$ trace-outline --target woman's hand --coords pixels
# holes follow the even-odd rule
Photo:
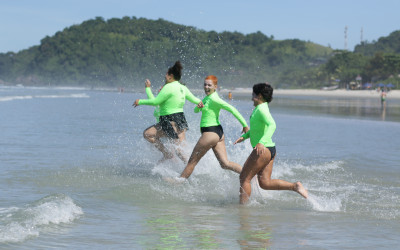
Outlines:
[[[235,141],[234,144],[235,146],[235,144],[243,142],[245,139],[242,137],[241,137]]]
[[[149,79],[146,79],[145,82],[145,87],[151,87],[151,83]]]
[[[255,149],[258,156],[263,155],[266,149],[266,148],[263,144],[259,143],[255,146],[254,150]]]
[[[246,133],[250,130],[249,127],[243,127],[242,132],[245,133]]]
[[[203,102],[202,101],[198,103],[197,106],[199,108],[203,108],[204,106]]]
[[[132,106],[136,107],[139,106],[139,100],[141,99],[136,99]]]

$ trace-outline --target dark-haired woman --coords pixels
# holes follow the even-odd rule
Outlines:
[[[198,107],[203,107],[201,100],[194,96],[187,87],[178,82],[181,79],[183,67],[178,60],[173,66],[169,68],[165,76],[165,84],[155,99],[136,99],[133,105],[135,107],[139,105],[145,105],[160,106],[160,113],[159,122],[156,124],[151,126],[145,130],[143,134],[145,139],[151,143],[163,153],[163,160],[169,159],[173,158],[173,154],[169,152],[160,139],[163,137],[167,137],[173,140],[178,144],[182,142],[185,138],[185,131],[189,128],[183,112],[183,108],[186,99],[193,103],[197,104]],[[178,147],[176,152],[179,158],[186,164],[188,159],[184,156]]]
[[[291,183],[280,179],[271,179],[272,170],[275,156],[276,154],[275,144],[272,140],[272,136],[276,128],[276,124],[269,111],[268,103],[272,101],[273,89],[268,83],[260,83],[253,86],[252,100],[254,103],[255,108],[250,117],[250,130],[239,138],[235,143],[239,143],[249,138],[252,146],[253,150],[244,164],[240,177],[240,204],[244,204],[247,203],[251,194],[251,181],[254,176],[257,175],[260,187],[266,190],[291,190],[297,192],[305,198],[309,197],[307,191],[300,182]]]

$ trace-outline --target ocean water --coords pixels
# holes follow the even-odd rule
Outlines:
[[[281,96],[275,96],[269,108],[277,123],[277,129],[273,138],[277,146],[277,155],[272,176],[292,182],[300,180],[309,191],[308,201],[292,191],[266,191],[259,188],[254,180],[252,184],[252,195],[250,203],[244,206],[238,204],[239,182],[237,174],[220,168],[211,151],[200,162],[188,182],[179,185],[166,182],[162,178],[178,176],[185,166],[177,159],[158,164],[161,154],[142,138],[143,130],[154,123],[153,108],[147,106],[131,107],[135,98],[145,98],[144,93],[124,93],[76,88],[34,88],[1,86],[0,94],[0,249],[295,249],[396,249],[400,243],[400,104],[395,100],[389,100],[385,109],[380,106],[379,100]],[[240,125],[231,114],[222,111],[221,120],[225,133],[228,158],[242,165],[251,151],[249,142],[233,145],[240,134]],[[185,113],[190,126],[184,151],[189,154],[200,136],[199,127],[200,115],[192,112],[194,105],[188,102],[185,107]],[[249,96],[235,96],[231,103],[248,119],[253,107]],[[199,97],[203,97],[203,92],[195,92]]]

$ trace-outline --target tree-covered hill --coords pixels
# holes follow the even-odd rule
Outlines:
[[[166,69],[179,59],[184,65],[184,74],[182,81],[189,85],[198,87],[204,77],[209,74],[217,75],[222,86],[229,88],[235,86],[248,87],[259,81],[268,81],[291,86],[294,82],[284,82],[287,74],[315,69],[330,58],[332,49],[298,39],[278,41],[259,32],[246,35],[236,32],[220,32],[200,30],[194,27],[175,24],[162,19],[154,20],[133,17],[115,18],[107,20],[99,17],[67,28],[52,36],[43,38],[39,45],[16,53],[0,53],[0,82],[21,83],[28,85],[78,85],[143,88],[144,78],[162,82]]]
[[[363,54],[365,56],[373,56],[377,53],[391,53],[400,54],[400,30],[392,32],[389,36],[379,38],[378,41],[370,43],[366,42],[362,42],[362,43],[356,46],[354,52],[357,53]]]
[[[372,83],[373,88],[382,84],[380,83],[388,84],[398,89],[400,86],[400,31],[394,31],[389,36],[379,38],[379,40],[371,43],[364,42],[356,46],[354,52],[340,50],[334,51],[332,55],[327,62],[317,67],[311,68],[304,70],[293,69],[292,71],[288,71],[286,75],[280,75],[279,82],[284,83],[291,82],[293,86],[299,87],[320,86],[337,86],[344,88],[358,89],[363,87],[365,83]]]

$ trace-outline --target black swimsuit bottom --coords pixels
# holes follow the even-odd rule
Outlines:
[[[178,136],[173,127],[171,123],[171,122],[175,122],[179,131],[186,129],[188,130],[188,125],[185,117],[183,112],[179,112],[181,113],[176,113],[168,115],[162,116],[160,116],[160,118],[159,125],[160,123],[162,129],[168,137],[174,139],[178,139]]]
[[[268,148],[271,154],[271,160],[273,160],[276,154],[276,150],[275,146],[271,147],[267,147],[267,150]]]
[[[216,133],[219,137],[221,139],[224,133],[223,134],[223,129],[221,125],[216,126],[202,127],[199,129],[201,129],[201,133],[208,132],[212,132]]]

